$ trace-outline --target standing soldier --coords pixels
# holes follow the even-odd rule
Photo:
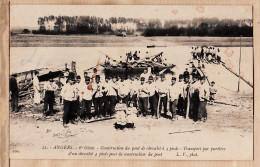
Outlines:
[[[129,79],[131,79],[130,86],[129,99],[129,103],[133,103],[133,106],[136,107],[137,107],[137,92],[138,92],[137,88],[138,88],[136,84],[138,83],[136,82],[135,81],[135,80],[133,76]]]
[[[153,117],[155,116],[158,120],[157,110],[158,102],[157,87],[155,83],[153,83],[153,77],[151,76],[149,76],[148,84],[147,88],[148,87],[149,102],[152,116]]]
[[[62,96],[64,101],[63,102],[64,106],[63,121],[63,125],[66,129],[68,123],[71,121],[72,124],[75,124],[74,119],[75,107],[77,99],[76,92],[77,94],[77,91],[75,85],[74,75],[73,73],[69,73],[68,80],[67,79],[67,84],[63,86],[61,93]]]
[[[147,81],[148,81],[150,75],[148,73],[148,69],[146,68],[145,67],[144,71],[140,76],[140,77],[144,77],[146,82]]]
[[[81,118],[83,121],[84,122],[86,118],[90,119],[92,118],[91,113],[92,99],[93,93],[93,89],[89,87],[88,86],[90,82],[90,77],[86,76],[88,77],[85,77],[85,83],[86,83],[85,85],[81,87],[81,93],[80,91],[82,98],[82,107]]]
[[[209,87],[206,85],[205,80],[205,76],[202,76],[200,81],[199,94],[199,98],[200,100],[198,110],[198,120],[201,121],[205,122],[207,118],[207,112],[206,107],[208,99],[209,93]]]
[[[165,80],[165,76],[163,73],[161,76],[161,81],[158,86],[159,102],[159,113],[161,116],[162,105],[164,109],[164,114],[162,115],[166,116],[167,114],[167,97],[168,89],[167,84]]]
[[[10,77],[9,86],[11,97],[11,103],[12,111],[14,112],[18,112],[18,92],[19,94],[17,82],[16,77],[17,79],[17,74],[14,74]]]
[[[33,81],[34,95],[34,103],[36,104],[40,104],[41,96],[40,91],[39,78],[38,80],[39,73],[40,72],[36,71],[34,73]]]
[[[138,91],[138,96],[139,100],[138,101],[140,111],[141,109],[141,114],[145,117],[147,113],[148,109],[148,89],[146,84],[145,83],[145,78],[143,77],[141,77],[141,84]]]
[[[185,117],[188,111],[189,113],[189,101],[190,95],[189,90],[190,92],[189,88],[190,90],[190,84],[189,77],[186,77],[185,76],[183,85],[182,90],[182,96],[184,100],[183,103],[183,114]]]
[[[76,80],[75,87],[77,92],[76,93],[77,99],[76,104],[75,108],[76,107],[75,117],[76,121],[77,119],[81,114],[80,113],[80,106],[81,108],[80,101],[80,93],[79,93],[81,89],[81,85],[82,87],[81,83],[81,79],[80,75],[78,75],[76,76]]]
[[[49,79],[49,81],[44,84],[43,92],[44,98],[44,104],[43,113],[46,117],[48,108],[49,106],[49,115],[51,116],[55,115],[53,113],[53,107],[55,100],[55,96],[54,92],[58,87],[54,82],[54,80],[53,79]]]
[[[95,110],[95,114],[96,118],[100,118],[101,116],[103,104],[102,101],[103,94],[102,93],[102,89],[100,81],[100,76],[98,75],[96,75],[95,78],[96,83],[94,84],[93,85],[94,94],[93,97],[93,101]]]
[[[169,104],[170,108],[170,112],[172,113],[172,119],[176,119],[177,109],[178,102],[179,96],[181,92],[181,88],[180,88],[179,84],[176,84],[176,78],[174,77],[172,77],[171,85],[169,87],[169,91],[168,95],[170,106]]]
[[[183,115],[184,109],[183,111],[184,101],[182,90],[179,91],[181,91],[179,95],[178,102],[178,106],[177,104],[178,109],[178,113],[179,115]],[[181,90],[183,86],[183,76],[181,73],[179,76],[179,80],[178,84],[180,88]]]
[[[110,113],[110,105],[108,93],[110,87],[109,78],[108,76],[105,76],[105,81],[102,85],[102,90],[103,98],[102,96],[103,110],[103,114],[102,112],[103,117],[107,117],[105,116]]]
[[[118,87],[118,94],[121,99],[122,99],[123,103],[127,104],[128,107],[129,96],[130,84],[129,86],[128,81],[124,80],[124,78],[121,78],[121,82]]]
[[[112,81],[111,80],[108,84],[108,94],[107,94],[109,101],[109,105],[110,103],[109,107],[110,107],[109,109],[109,113],[111,117],[114,113],[115,115],[115,109],[116,103],[118,92],[118,88],[116,82],[116,77],[114,77],[113,76]]]
[[[199,92],[198,87],[199,89],[200,83],[198,81],[198,77],[199,76],[195,75],[191,78],[193,78],[193,82],[191,83],[190,90],[190,108],[189,117],[195,121],[197,120],[198,109],[199,105]]]

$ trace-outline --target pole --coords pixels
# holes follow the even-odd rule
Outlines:
[[[241,77],[240,74],[241,76],[240,72],[241,58],[241,39],[242,35],[240,35],[240,51],[239,64],[239,74],[238,87],[238,91],[237,92],[241,91],[240,90],[240,81]]]

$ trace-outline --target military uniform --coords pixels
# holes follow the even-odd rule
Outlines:
[[[157,94],[158,90],[156,85],[153,81],[153,77],[151,76],[150,75],[149,79],[147,87],[148,87],[149,102],[152,116],[156,116],[154,117],[158,118],[157,112],[158,100],[158,92]]]
[[[145,116],[147,115],[148,109],[148,88],[147,84],[143,83],[145,82],[145,78],[143,76],[141,79],[141,84],[138,91],[138,95],[139,101],[138,99],[139,108],[141,112],[142,115]]]
[[[164,81],[160,81],[162,82],[159,82],[158,86],[159,102],[160,100],[159,107],[159,113],[161,116],[162,105],[164,108],[164,114],[166,117],[167,111],[167,100],[168,102],[167,96],[168,90],[167,83]],[[165,76],[163,75],[161,75],[161,78],[165,79]]]
[[[192,119],[197,120],[198,109],[199,105],[199,91],[198,89],[200,85],[199,81],[197,81],[197,76],[194,76],[194,80],[190,87],[190,112],[189,117]]]
[[[92,101],[93,93],[93,89],[88,87],[90,81],[90,77],[86,77],[85,80],[86,85],[85,83],[85,85],[81,87],[80,93],[82,98],[82,106],[81,115],[81,119],[85,120],[86,118],[90,119],[92,118],[91,111]]]
[[[74,81],[75,81],[71,73],[68,78],[68,82],[67,84],[63,86],[61,93],[61,94],[63,98],[64,111],[63,116],[63,125],[66,126],[71,120],[71,123],[74,123],[74,119],[77,99],[77,95],[76,94],[77,92]]]
[[[44,88],[43,88],[45,92],[44,95],[45,93],[44,100],[44,109],[43,107],[44,114],[48,114],[46,113],[48,108],[49,107],[50,116],[51,115],[53,115],[53,106],[55,101],[55,97],[54,92],[58,87],[54,82],[53,84],[53,79],[50,79],[49,82],[48,82],[44,84]]]
[[[108,88],[108,93],[107,95],[109,99],[109,105],[110,103],[109,107],[110,107],[109,111],[110,113],[108,114],[112,115],[115,114],[116,110],[115,112],[115,108],[117,101],[118,89],[115,79],[113,79],[112,83],[110,80]]]
[[[17,112],[18,112],[18,92],[19,94],[17,82],[16,77],[18,76],[15,74],[11,76],[9,83],[9,87],[11,94],[11,105],[12,111]]]
[[[93,96],[93,100],[95,111],[95,115],[96,117],[100,117],[102,113],[103,105],[103,101],[102,96],[103,98],[102,89],[102,84],[100,82],[100,76],[98,75],[96,75],[96,82],[97,83],[93,84],[94,95]]]
[[[175,118],[176,118],[178,102],[179,96],[181,93],[181,88],[179,83],[176,83],[176,78],[174,77],[172,77],[172,82],[175,82],[173,83],[169,86],[169,92],[168,97],[169,95],[169,101],[170,111],[172,114],[172,119]]]
[[[198,89],[199,89],[199,99],[200,99],[198,111],[198,120],[200,120],[205,121],[207,118],[207,112],[206,108],[209,92],[209,88],[207,84],[205,82],[205,77],[203,77],[202,76],[200,85]]]

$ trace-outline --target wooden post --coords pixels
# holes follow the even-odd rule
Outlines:
[[[240,35],[240,51],[239,64],[239,77],[238,84],[238,88],[237,92],[241,91],[240,90],[240,82],[241,76],[240,72],[241,58],[241,39],[242,35]]]

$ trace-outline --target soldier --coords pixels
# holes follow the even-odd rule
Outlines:
[[[145,67],[144,71],[140,76],[140,77],[144,77],[146,82],[147,81],[148,81],[150,74],[149,76],[148,71]]]
[[[181,92],[181,89],[179,84],[176,84],[176,77],[172,77],[171,84],[169,87],[169,91],[168,95],[169,101],[170,111],[172,114],[172,119],[176,119],[177,109],[179,96]]]
[[[197,120],[197,116],[199,104],[199,93],[198,89],[200,84],[198,81],[198,77],[199,76],[195,75],[193,77],[193,82],[191,83],[190,90],[190,108],[189,117],[195,121]]]
[[[148,107],[148,89],[146,84],[145,83],[145,78],[143,77],[141,77],[141,84],[138,91],[138,96],[139,100],[138,98],[139,109],[141,110],[141,114],[145,117],[147,115]],[[139,113],[138,116],[140,115]]]
[[[185,77],[189,77],[190,73],[189,72],[187,67],[183,74],[184,79]]]
[[[129,94],[130,86],[128,83],[128,81],[123,78],[121,78],[121,82],[118,86],[118,94],[121,99],[122,99],[123,103],[127,104],[128,105],[129,98]]]
[[[162,105],[164,108],[164,114],[162,115],[166,116],[167,114],[167,100],[168,102],[167,97],[168,89],[167,84],[165,80],[165,76],[163,73],[161,76],[161,81],[158,86],[159,102],[159,113],[161,116]]]
[[[107,76],[105,76],[105,81],[102,85],[102,92],[103,96],[102,98],[103,108],[103,112],[102,114],[105,118],[106,116],[106,115],[110,113],[110,105],[108,93],[110,85],[109,80],[110,78]]]
[[[137,107],[137,94],[138,90],[136,84],[136,82],[133,76],[129,78],[131,79],[129,80],[131,80],[129,84],[130,84],[129,100],[129,103],[134,103],[132,104],[134,105],[132,106]],[[131,104],[128,104],[128,105],[129,106]]]
[[[95,114],[96,118],[100,118],[101,116],[103,106],[102,99],[103,95],[102,93],[102,89],[101,85],[102,86],[100,82],[100,76],[98,75],[96,75],[95,78],[96,83],[94,84],[93,85],[94,94],[93,95],[93,101],[95,110]]]
[[[39,73],[40,72],[36,71],[34,73],[33,81],[34,95],[34,103],[36,104],[40,104],[41,96],[40,91],[39,78],[38,80]]]
[[[17,74],[14,74],[10,77],[9,86],[11,97],[11,107],[13,112],[18,112],[18,94],[19,92],[16,77],[17,79]]]
[[[49,106],[49,115],[51,116],[55,115],[53,113],[53,107],[55,100],[55,96],[54,92],[58,87],[54,82],[54,80],[53,79],[49,79],[49,81],[44,84],[43,92],[44,98],[44,104],[43,113],[46,117],[48,108]]]
[[[201,121],[205,122],[207,118],[207,112],[206,107],[208,99],[209,91],[209,87],[206,85],[205,80],[206,79],[204,75],[202,78],[201,76],[199,91],[199,98],[200,100],[198,110],[198,120]]]
[[[112,81],[109,82],[108,87],[108,91],[107,95],[109,100],[109,105],[110,103],[109,108],[110,106],[109,113],[111,117],[114,113],[115,115],[115,110],[116,102],[118,94],[118,88],[116,82],[116,78],[115,76],[112,80]]]
[[[81,118],[83,121],[84,122],[86,118],[91,119],[92,117],[91,113],[92,99],[93,93],[93,89],[87,86],[90,84],[90,77],[86,76],[88,77],[85,77],[85,85],[81,87],[80,94],[81,92],[82,100],[82,105]]]
[[[70,72],[68,78],[67,83],[62,89],[61,94],[63,98],[64,109],[63,118],[63,126],[66,128],[69,122],[71,121],[72,124],[75,124],[74,116],[75,111],[75,107],[77,99],[76,92],[77,94],[77,91],[75,85],[74,74]]]
[[[178,113],[179,115],[183,115],[183,111],[184,101],[182,90],[179,91],[181,91],[179,95],[178,102],[178,106],[177,104],[178,109]],[[180,90],[183,86],[183,76],[181,73],[179,76],[179,80],[178,84],[180,88]]]
[[[184,82],[182,88],[182,96],[184,100],[183,103],[183,114],[185,117],[187,111],[187,107],[190,96],[189,93],[190,95],[189,91],[190,85],[189,77],[185,77],[184,80]]]
[[[152,119],[155,115],[156,119],[158,119],[157,111],[158,101],[158,96],[157,92],[158,92],[156,84],[153,81],[153,77],[151,76],[149,76],[148,84],[147,88],[148,87],[149,102],[152,116]]]
[[[82,84],[79,82],[81,82],[81,78],[78,74],[76,77],[76,80],[75,87],[77,91],[76,93],[77,99],[76,104],[75,108],[76,106],[75,119],[76,121],[77,119],[81,114],[80,113],[80,106],[81,108],[80,101],[80,92]]]
[[[217,89],[215,89],[214,84],[215,86],[215,82],[213,80],[210,85],[209,92],[210,92],[209,99],[209,104],[212,105],[214,104],[215,100],[215,96],[217,92]]]

